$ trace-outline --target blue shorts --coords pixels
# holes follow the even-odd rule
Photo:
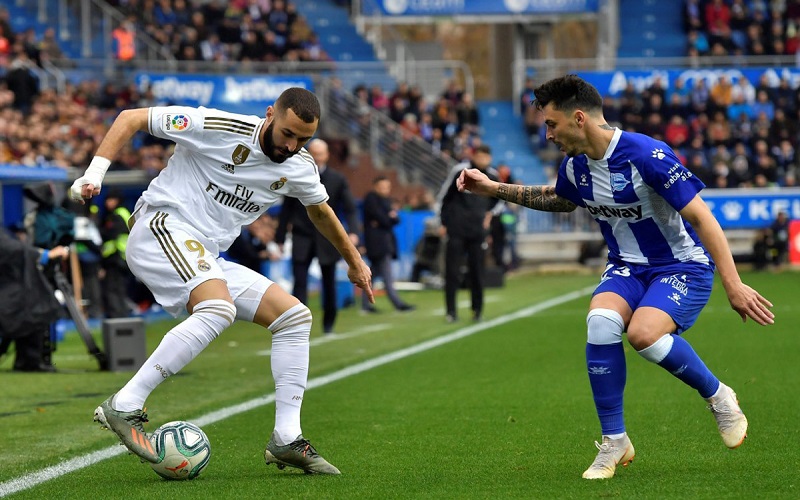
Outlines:
[[[675,333],[680,334],[692,326],[710,297],[714,276],[714,266],[706,264],[691,262],[660,266],[644,266],[610,260],[593,295],[605,292],[612,292],[624,298],[633,311],[644,306],[657,308],[667,313],[679,327]]]

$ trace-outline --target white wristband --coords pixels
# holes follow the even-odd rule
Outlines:
[[[109,159],[99,156],[94,156],[83,176],[75,180],[70,189],[70,197],[74,200],[78,201],[83,199],[82,193],[83,187],[88,184],[92,184],[95,189],[100,189],[105,175],[111,163]]]
[[[104,177],[111,164],[109,159],[99,156],[94,156],[90,163],[90,164],[83,176],[89,179],[98,181],[95,185],[95,187],[99,187],[102,183]]]

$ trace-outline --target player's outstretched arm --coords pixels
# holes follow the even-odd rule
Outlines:
[[[758,292],[742,282],[737,270],[725,235],[721,227],[703,200],[698,195],[680,211],[681,216],[688,220],[711,255],[716,265],[731,306],[746,322],[748,316],[761,325],[774,324],[774,315],[769,309],[774,305],[762,296]]]
[[[74,201],[84,204],[86,199],[90,199],[100,193],[102,182],[112,160],[125,143],[129,141],[137,131],[148,129],[148,107],[129,110],[124,110],[119,114],[103,139],[84,175],[75,180],[70,189],[70,198]]]
[[[514,184],[506,184],[493,181],[477,169],[464,169],[457,180],[459,192],[467,190],[475,194],[496,198],[536,210],[552,212],[570,212],[576,209],[576,205],[570,201],[557,195],[553,186],[542,185],[534,186],[522,186]]]
[[[371,270],[366,264],[333,210],[327,203],[323,202],[319,205],[308,205],[306,209],[310,219],[323,236],[330,241],[348,264],[348,277],[353,284],[365,291],[370,302],[374,304],[374,296],[371,287]]]

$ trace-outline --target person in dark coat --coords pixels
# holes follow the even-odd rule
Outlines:
[[[5,229],[0,228],[0,295],[4,298],[0,305],[0,355],[4,355],[11,343],[15,342],[16,354],[13,370],[18,371],[55,371],[51,364],[44,362],[44,341],[45,335],[49,336],[49,324],[58,318],[61,307],[55,298],[53,288],[42,272],[42,267],[52,260],[67,257],[68,247],[58,246],[48,250],[37,248],[11,236]],[[20,234],[24,237],[24,231]]]
[[[483,172],[493,180],[497,180],[497,172],[490,166],[492,159],[490,147],[482,144],[476,148],[471,160],[454,166],[439,193],[440,215],[443,229],[442,234],[447,236],[445,266],[445,286],[446,318],[448,322],[457,321],[456,293],[461,281],[461,264],[466,253],[470,283],[473,320],[477,321],[481,319],[483,310],[483,298],[484,248],[493,208],[497,205],[498,200],[474,195],[468,192],[458,192],[456,181],[462,170],[476,168]]]
[[[394,288],[394,281],[392,273],[391,262],[396,256],[397,250],[393,227],[399,223],[399,218],[396,210],[392,208],[390,196],[391,190],[391,181],[384,176],[378,176],[373,182],[373,190],[366,195],[363,202],[364,245],[366,249],[366,255],[370,262],[373,279],[378,276],[383,277],[384,288],[389,299],[395,308],[400,311],[414,310],[414,306],[407,304],[401,300]],[[371,312],[378,312],[369,302],[365,295],[362,302],[362,311]]]
[[[38,95],[40,91],[39,81],[29,67],[34,64],[25,53],[21,53],[10,65],[5,79],[8,88],[14,95],[13,107],[18,110],[24,113],[28,113],[32,108],[33,102]]]
[[[308,301],[308,270],[312,260],[316,257],[320,266],[322,277],[323,333],[332,333],[337,315],[336,265],[341,257],[333,245],[320,233],[316,230],[301,202],[295,198],[286,197],[284,201],[279,218],[279,223],[275,238],[276,243],[281,245],[285,242],[288,231],[292,233],[292,267],[294,279],[293,295],[306,305]],[[345,176],[327,166],[329,152],[327,143],[320,139],[315,139],[306,146],[318,167],[321,181],[329,195],[328,204],[338,213],[344,224],[353,243],[358,245],[358,221],[355,201]]]

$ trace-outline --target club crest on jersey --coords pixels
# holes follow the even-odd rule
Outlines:
[[[201,259],[197,261],[197,266],[200,271],[206,272],[211,270],[211,267],[209,263],[202,259]]]
[[[630,182],[625,178],[624,174],[620,173],[611,173],[610,178],[611,187],[613,192],[622,191]]]
[[[184,115],[174,115],[166,114],[165,117],[165,129],[168,131],[173,130],[171,131],[179,132],[184,130],[188,128],[190,124],[190,120],[188,116]]]
[[[241,144],[239,144],[234,150],[231,157],[234,165],[240,165],[244,163],[247,159],[251,151],[249,148]]]
[[[287,177],[283,177],[278,181],[273,182],[270,186],[270,190],[271,190],[275,191],[280,189],[284,186],[287,181]]]

